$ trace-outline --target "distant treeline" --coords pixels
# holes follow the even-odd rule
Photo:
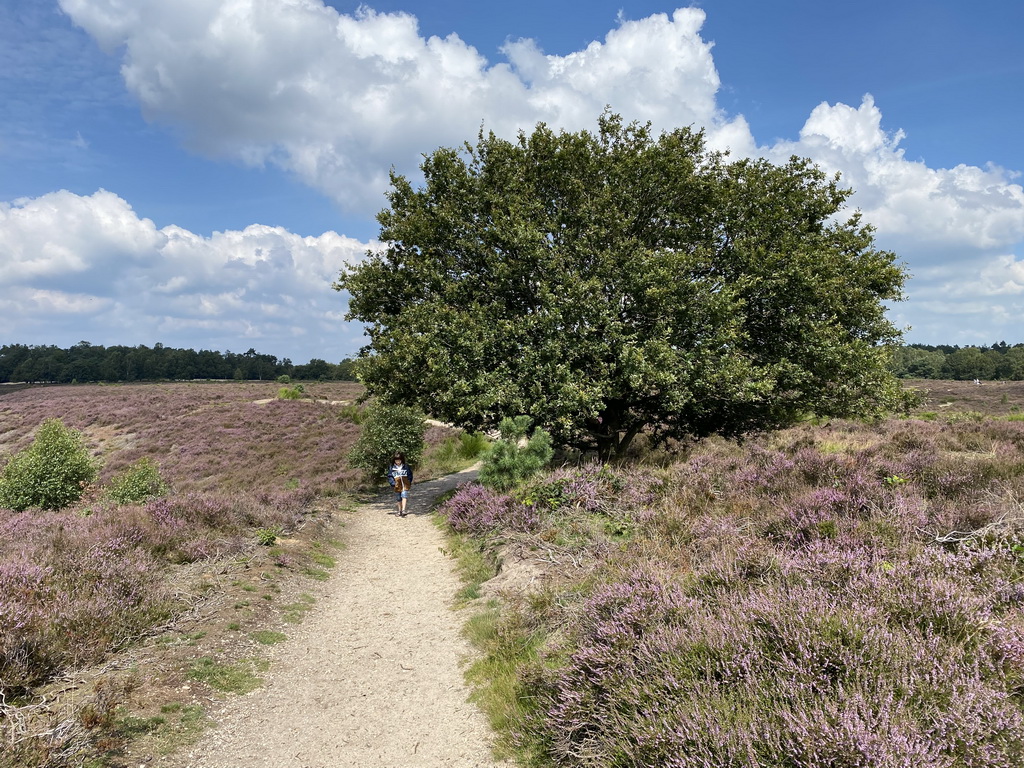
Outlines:
[[[334,364],[315,358],[305,365],[295,365],[287,358],[280,360],[272,355],[258,353],[253,349],[240,353],[170,348],[158,343],[151,348],[144,345],[103,347],[83,341],[67,350],[52,346],[39,346],[15,344],[0,346],[0,382],[118,382],[207,379],[272,380],[284,375],[300,380],[355,380],[353,360],[346,359]]]
[[[0,346],[0,382],[55,382],[59,383],[211,379],[270,380],[286,375],[298,380],[355,380],[354,361],[347,358],[336,364],[315,358],[301,365],[250,349],[243,353],[171,348],[158,343],[151,348],[144,345],[103,347],[83,341],[69,348],[15,344]],[[1002,341],[989,347],[911,344],[897,350],[893,363],[894,374],[902,378],[973,380],[1024,380],[1024,344],[1009,345]]]
[[[1003,341],[988,347],[910,344],[898,350],[893,361],[893,370],[900,378],[914,378],[960,380],[1024,380],[1024,344],[1008,345]]]

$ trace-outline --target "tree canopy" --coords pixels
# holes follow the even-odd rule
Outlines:
[[[388,207],[378,214],[384,248],[342,271],[334,287],[350,294],[347,319],[364,322],[369,339],[358,365],[369,392],[387,401],[415,404],[431,415],[471,430],[495,426],[506,416],[527,415],[562,443],[615,455],[645,428],[656,437],[734,436],[784,426],[810,413],[832,416],[872,414],[897,402],[900,389],[886,366],[901,333],[886,319],[884,301],[901,299],[905,274],[892,253],[875,249],[872,229],[855,213],[839,218],[850,192],[806,159],[792,157],[784,166],[757,159],[732,160],[707,148],[702,133],[684,127],[660,134],[606,112],[599,119],[597,132],[555,132],[543,124],[511,141],[481,132],[475,144],[439,149],[424,157],[422,186],[392,172]]]

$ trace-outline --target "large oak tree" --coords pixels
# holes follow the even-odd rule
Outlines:
[[[658,437],[732,436],[785,426],[806,415],[845,416],[875,413],[899,401],[899,388],[886,365],[900,333],[886,318],[883,301],[900,299],[905,275],[892,253],[875,249],[871,227],[842,210],[850,192],[807,160],[794,157],[784,165],[749,159],[735,161],[707,149],[702,133],[683,128],[654,136],[650,129],[605,112],[596,132],[555,132],[542,124],[512,142],[481,133],[475,145],[437,149],[422,161],[423,185],[392,173],[388,207],[377,216],[386,248],[343,270],[334,288],[350,293],[348,319],[364,322],[371,343],[361,351],[360,373],[370,393],[388,401],[416,404],[429,414],[472,430],[495,425],[502,417],[527,414],[563,443],[615,455],[645,428]]]

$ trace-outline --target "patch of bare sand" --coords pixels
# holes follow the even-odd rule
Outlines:
[[[408,517],[397,518],[389,495],[359,509],[347,526],[347,545],[316,607],[286,642],[271,649],[272,664],[264,687],[248,695],[226,700],[222,710],[209,713],[218,723],[186,757],[189,768],[311,768],[437,766],[488,768],[503,765],[491,759],[488,728],[484,716],[468,699],[461,662],[471,651],[460,633],[461,617],[449,607],[460,585],[452,561],[442,553],[443,537],[426,515],[431,499],[475,475],[466,472],[416,486]]]

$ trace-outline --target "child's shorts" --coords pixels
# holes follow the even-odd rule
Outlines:
[[[396,490],[395,495],[396,499],[409,499],[409,490],[404,490],[399,492]]]

